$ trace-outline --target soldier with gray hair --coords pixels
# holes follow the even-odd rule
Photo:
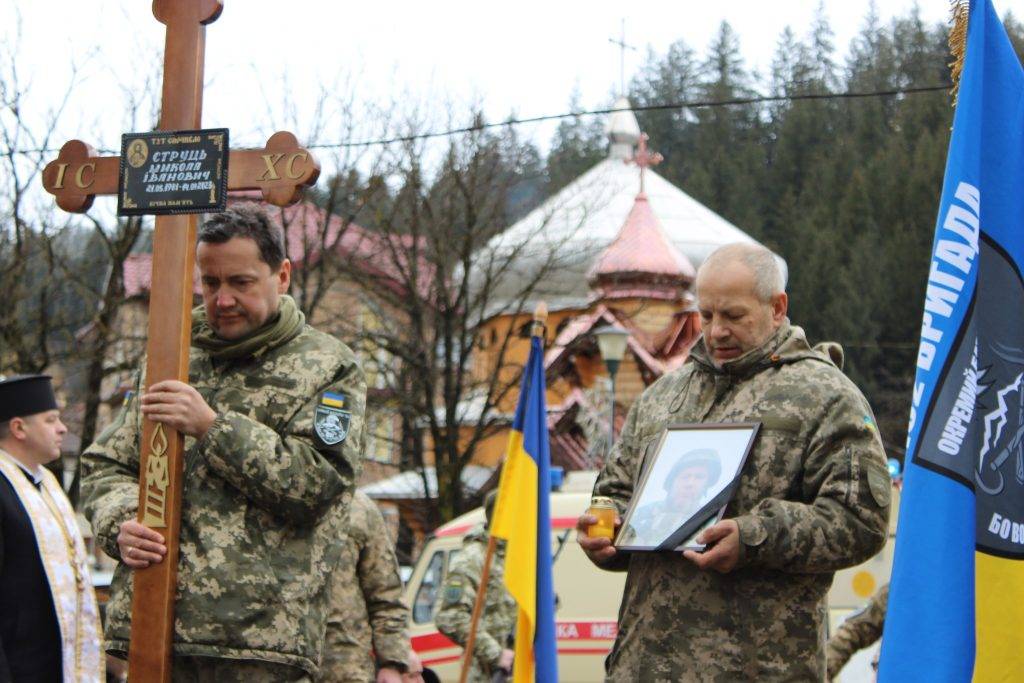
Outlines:
[[[803,331],[787,320],[788,299],[775,255],[758,245],[727,245],[711,255],[697,272],[696,291],[703,332],[686,365],[654,382],[631,407],[620,438],[596,482],[593,495],[611,497],[622,514],[632,499],[648,447],[668,424],[758,422],[762,425],[723,520],[702,532],[696,540],[709,546],[704,552],[619,554],[608,539],[586,537],[586,529],[597,520],[586,514],[578,519],[579,543],[598,568],[628,572],[619,618],[618,636],[607,661],[607,680],[824,680],[825,674],[826,595],[836,570],[858,564],[875,554],[885,542],[891,488],[881,443],[868,402],[827,353],[810,346]]]
[[[291,265],[284,252],[282,235],[259,206],[240,204],[210,218],[200,231],[196,251],[204,304],[193,311],[188,383],[170,380],[150,383],[140,369],[134,391],[116,419],[83,454],[82,497],[86,514],[103,549],[118,561],[107,610],[106,649],[124,658],[128,651],[133,571],[163,561],[167,550],[162,535],[136,521],[139,493],[139,445],[143,416],[185,435],[185,456],[173,653],[174,680],[259,681],[304,681],[318,674],[328,606],[328,577],[338,564],[353,489],[361,467],[365,381],[354,354],[344,343],[309,326],[288,291]]]

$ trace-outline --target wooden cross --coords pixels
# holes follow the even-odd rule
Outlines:
[[[135,683],[170,682],[182,491],[182,435],[150,420],[144,420],[140,448],[139,521],[163,534],[168,552],[162,562],[135,572],[129,656],[129,678]],[[195,214],[156,216],[153,246],[153,267],[148,330],[146,380],[150,384],[171,378],[187,382],[190,338],[196,228]],[[166,26],[162,107],[159,131],[201,129],[206,25],[216,20],[223,10],[223,0],[154,0],[152,7],[155,18]],[[272,135],[263,149],[231,151],[228,166],[228,190],[259,189],[267,202],[284,207],[298,200],[304,187],[314,184],[319,174],[319,164],[312,154],[299,146],[293,134],[281,131]],[[116,194],[118,190],[119,156],[100,157],[91,146],[74,139],[63,146],[57,159],[46,166],[42,176],[44,187],[55,196],[59,207],[70,212],[87,212],[96,194]]]
[[[648,151],[647,144],[649,137],[646,133],[641,133],[637,151],[628,161],[637,165],[640,169],[640,192],[642,195],[645,191],[645,172],[647,167],[658,165],[663,161],[663,157],[660,153]]]

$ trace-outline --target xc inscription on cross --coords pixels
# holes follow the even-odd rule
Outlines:
[[[165,537],[167,552],[163,562],[135,571],[128,675],[134,683],[165,682],[170,681],[182,484],[182,435],[144,419],[140,448],[139,521],[159,531]],[[146,375],[147,386],[166,379],[188,380],[188,355],[190,338],[196,219],[195,214],[157,215],[153,243],[153,267],[149,315]],[[160,131],[194,130],[201,128],[205,41],[205,27],[221,16],[223,0],[154,0],[152,8],[155,18],[166,26]],[[312,154],[299,146],[293,134],[281,131],[272,135],[263,149],[230,151],[228,166],[228,190],[260,190],[265,201],[282,207],[298,200],[304,187],[314,184],[319,174],[319,164]],[[100,156],[86,143],[74,139],[63,146],[57,159],[47,165],[42,176],[44,188],[55,196],[59,207],[70,212],[88,211],[95,196],[118,193],[119,156]]]

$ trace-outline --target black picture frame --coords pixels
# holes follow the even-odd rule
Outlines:
[[[734,493],[760,428],[761,422],[738,423],[677,423],[667,426],[646,452],[642,474],[623,518],[622,525],[614,543],[617,550],[628,552],[678,552],[686,549],[703,550],[704,546],[696,543],[695,538],[700,531],[720,520]],[[698,496],[696,489],[703,487]]]

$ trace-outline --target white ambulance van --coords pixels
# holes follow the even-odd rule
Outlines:
[[[551,493],[552,551],[556,558],[553,565],[554,586],[558,601],[556,622],[559,679],[567,683],[599,682],[604,680],[604,660],[616,636],[617,615],[625,579],[625,572],[608,572],[595,569],[575,541],[575,521],[588,507],[596,472],[569,472],[561,489]],[[425,545],[405,587],[404,599],[411,608],[410,633],[413,647],[426,668],[433,670],[443,681],[457,681],[462,650],[438,631],[434,623],[434,616],[445,575],[467,532],[485,519],[482,509],[477,508],[438,528]],[[892,538],[884,550],[866,563],[837,573],[829,596],[832,628],[865,604],[875,590],[888,580],[891,564]],[[853,659],[839,680],[845,683],[872,681],[869,650],[860,653]],[[899,508],[894,488],[893,511]],[[895,530],[895,511],[889,535]]]

